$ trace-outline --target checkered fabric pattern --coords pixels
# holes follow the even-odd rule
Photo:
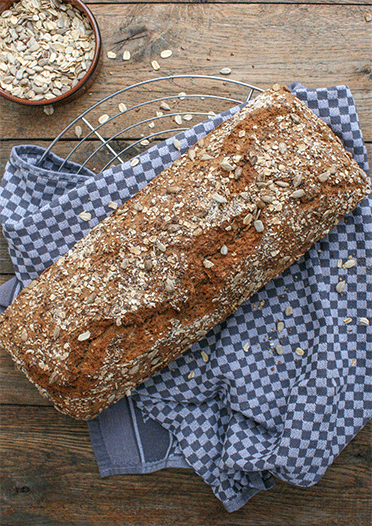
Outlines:
[[[175,436],[177,452],[211,487],[228,511],[234,511],[244,504],[255,492],[273,486],[272,475],[299,486],[308,486],[317,482],[338,454],[372,416],[372,196],[366,199],[333,230],[279,277],[269,283],[226,320],[184,354],[133,392],[131,402],[145,419],[156,422]],[[139,157],[141,162],[133,169],[126,163],[95,176],[86,172],[80,177],[73,175],[74,167],[67,164],[65,173],[57,178],[53,171],[61,160],[52,155],[47,158],[48,167],[36,168],[35,160],[42,150],[29,146],[17,147],[12,153],[0,190],[0,216],[19,280],[25,284],[64,252],[91,227],[106,216],[108,201],[124,201],[178,156],[170,140]],[[349,89],[344,86],[315,90],[293,83],[291,90],[333,128],[368,174],[368,164],[354,102]],[[185,150],[225,117],[224,115],[179,135]],[[90,424],[91,434],[96,426],[104,426],[116,448],[120,448],[120,436],[107,422],[109,408]],[[91,211],[93,218],[89,224],[80,221],[78,215],[82,210]],[[105,448],[105,438],[95,436],[95,451]],[[334,289],[341,278],[346,280],[345,290],[340,294]],[[348,269],[340,266],[351,256],[358,264]],[[282,355],[274,350],[279,343],[283,347]],[[360,318],[370,319],[370,326],[361,323]],[[284,329],[278,332],[278,321],[284,322]],[[285,309],[292,306],[293,314],[285,315]],[[300,347],[304,352],[302,357],[294,351]]]

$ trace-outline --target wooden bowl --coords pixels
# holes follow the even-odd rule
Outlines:
[[[51,99],[30,100],[17,97],[0,87],[0,95],[6,99],[13,102],[31,107],[36,106],[60,105],[73,100],[87,91],[94,81],[101,65],[101,53],[102,45],[99,27],[94,16],[88,7],[80,0],[59,0],[60,3],[70,4],[74,6],[86,16],[90,22],[94,35],[95,42],[94,55],[91,63],[85,74],[77,83],[77,84],[62,94],[58,95]],[[0,14],[9,8],[20,0],[2,0],[0,3]]]

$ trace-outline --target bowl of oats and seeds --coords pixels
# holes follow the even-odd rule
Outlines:
[[[11,101],[30,106],[38,106],[55,105],[69,101],[84,93],[91,85],[99,69],[101,52],[101,39],[98,25],[92,13],[81,0],[4,0],[0,5],[0,95]]]

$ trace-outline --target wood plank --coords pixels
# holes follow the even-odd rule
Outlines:
[[[37,406],[53,406],[50,402],[40,395],[40,394],[36,388],[26,377],[21,371],[17,369],[11,358],[1,346],[0,351],[0,404],[8,405]]]
[[[200,3],[202,2],[212,4],[216,3],[223,4],[243,4],[258,3],[254,0],[165,0],[137,0],[139,1],[131,0],[99,0],[99,4],[140,4],[144,3],[149,4],[171,4],[180,3],[187,4]],[[351,4],[350,0],[300,0],[295,3],[307,4]],[[264,0],[259,3],[264,4],[287,3],[292,3],[292,0]],[[363,0],[353,0],[352,4],[360,4],[366,6],[366,13],[369,12],[368,6],[372,4]],[[85,4],[98,4],[97,0],[85,0]]]
[[[98,472],[86,425],[59,414],[50,408],[3,407],[1,423],[1,475],[2,483],[1,492],[2,526],[27,525],[48,526],[127,525],[136,526],[151,525],[167,526],[196,524],[200,526],[220,525],[225,526],[295,526],[307,524],[314,526],[369,526],[371,509],[371,474],[370,455],[372,422],[359,432],[332,465],[318,484],[309,488],[298,488],[278,480],[274,489],[258,494],[239,511],[228,514],[206,484],[192,470],[170,469],[147,475],[121,475],[102,479]]]
[[[1,136],[9,138],[52,138],[85,109],[121,88],[145,80],[165,75],[190,74],[218,75],[222,67],[229,66],[233,70],[229,78],[240,80],[266,88],[274,82],[287,83],[297,80],[313,87],[338,84],[348,84],[354,94],[366,140],[372,140],[372,130],[369,124],[372,119],[372,83],[370,61],[370,24],[365,21],[366,6],[360,5],[242,4],[157,4],[130,4],[112,5],[107,11],[107,5],[93,3],[91,7],[101,27],[104,46],[103,67],[89,93],[63,107],[56,108],[52,116],[46,116],[42,109],[30,109],[1,100],[0,107]],[[166,60],[159,59],[159,52],[165,48],[173,49],[173,56]],[[120,55],[125,47],[131,50],[133,60],[124,63]],[[154,58],[160,60],[161,70],[154,73],[150,64]],[[118,54],[117,60],[109,60],[106,55],[107,50],[115,50]],[[144,94],[140,89],[131,104],[140,101]]]

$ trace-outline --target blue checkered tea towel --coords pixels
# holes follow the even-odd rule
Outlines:
[[[107,409],[88,424],[101,476],[124,473],[144,473],[167,467],[191,467],[207,482],[228,511],[236,510],[258,491],[272,487],[274,477],[302,486],[310,486],[318,481],[335,458],[372,416],[372,225],[370,196],[288,270],[267,285],[187,352],[134,391],[132,395]],[[62,160],[50,153],[40,167],[35,165],[44,150],[34,146],[18,146],[13,149],[0,188],[0,218],[17,278],[0,288],[0,302],[6,307],[21,289],[69,249],[96,224],[110,213],[109,201],[124,202],[179,156],[170,139],[139,156],[140,163],[133,167],[128,163],[107,170],[97,175],[85,170],[78,176],[76,164],[67,163],[63,173],[55,173]],[[367,156],[352,95],[346,86],[311,90],[299,84],[291,84],[290,89],[328,124],[341,139],[363,169],[368,173]],[[234,111],[227,112],[178,135],[183,152]],[[341,277],[347,283],[341,295],[334,289]],[[91,212],[92,220],[88,223],[78,218],[81,211]]]

